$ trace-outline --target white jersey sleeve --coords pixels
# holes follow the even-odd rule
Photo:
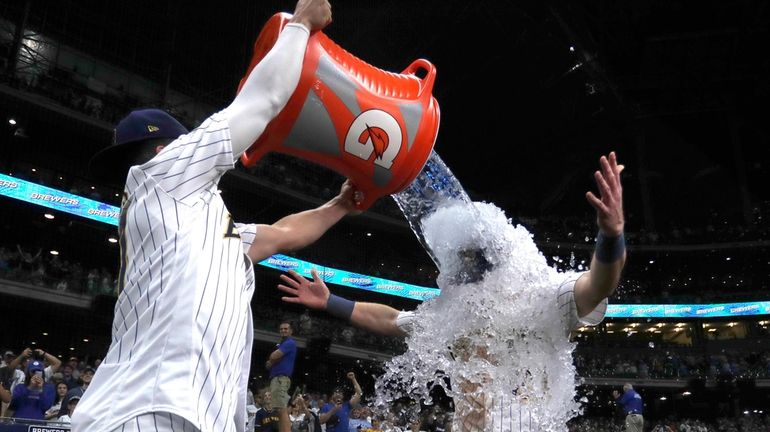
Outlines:
[[[606,311],[608,303],[607,297],[592,311],[582,318],[578,316],[574,293],[574,289],[576,281],[583,273],[573,274],[559,286],[557,298],[558,300],[559,311],[563,319],[565,326],[565,334],[569,335],[574,330],[583,325],[592,326],[597,325],[603,321]]]
[[[230,123],[232,138],[233,153],[236,158],[249,147],[263,132],[269,122],[283,109],[299,83],[310,30],[297,23],[290,23],[285,26],[274,46],[270,51],[252,70],[237,96],[226,110]]]
[[[213,115],[206,120],[197,128],[187,134],[181,136],[167,146],[152,159],[139,167],[147,176],[152,177],[161,189],[176,200],[190,205],[197,200],[201,193],[210,192],[224,172],[234,167],[228,122],[226,115],[221,112]],[[127,190],[133,190],[141,181],[132,170],[127,177]]]
[[[309,33],[303,25],[289,24],[284,29],[274,47],[252,71],[242,89],[231,105],[207,119],[199,127],[187,134],[181,136],[148,162],[140,167],[146,174],[153,177],[161,188],[172,197],[187,204],[193,204],[201,192],[209,190],[214,186],[224,172],[234,167],[233,163],[262,133],[267,125],[283,108],[298,84]],[[130,172],[127,187],[132,180]],[[133,179],[137,185],[141,180]]]
[[[251,224],[235,223],[235,226],[239,233],[243,244],[243,252],[248,255],[248,251],[251,246],[254,242],[256,237],[257,229],[257,224]]]
[[[415,313],[412,311],[400,311],[396,319],[396,326],[402,331],[408,334],[412,332],[415,319]]]

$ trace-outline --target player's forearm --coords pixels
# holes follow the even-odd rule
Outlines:
[[[622,271],[624,267],[626,258],[625,241],[623,235],[608,237],[600,232],[589,271],[578,279],[575,285],[575,300],[579,317],[585,317],[595,309],[600,303],[613,294],[619,283]]]
[[[604,299],[612,295],[619,283],[621,275],[625,262],[625,254],[621,259],[609,264],[598,261],[594,255],[590,270],[590,277],[589,292],[597,304]]]
[[[625,239],[621,227],[621,231],[608,234],[601,230],[599,231],[590,269],[590,278],[589,293],[597,303],[608,297],[613,293],[619,282],[622,270],[624,266],[626,257]]]
[[[284,107],[295,90],[299,81],[309,34],[309,30],[301,24],[288,24],[282,31],[274,46],[252,70],[238,95],[227,109],[230,117],[230,126],[233,151],[235,159],[248,148],[262,133],[267,125]]]
[[[574,297],[577,309],[578,316],[582,318],[590,314],[601,303],[613,293],[619,282],[623,261],[619,259],[617,263],[607,264],[597,261],[594,257],[590,271],[582,275],[575,284],[575,288]]]
[[[313,243],[317,240],[329,229],[347,214],[348,210],[342,203],[340,198],[336,197],[318,208],[290,215],[283,218],[273,225],[282,229],[286,232],[283,241],[283,251],[291,251],[303,248]]]
[[[397,326],[396,321],[399,311],[386,305],[376,303],[356,302],[350,317],[350,323],[355,326],[376,334],[387,336],[405,336],[406,334]]]

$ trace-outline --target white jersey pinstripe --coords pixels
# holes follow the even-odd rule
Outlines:
[[[144,165],[132,167],[127,178],[121,215],[121,292],[116,305],[110,349],[72,419],[73,432],[107,431],[119,427],[134,427],[150,417],[143,414],[157,413],[184,418],[186,425],[204,432],[243,431],[246,423],[245,404],[253,335],[250,301],[254,291],[254,276],[250,260],[245,254],[256,235],[256,226],[235,225],[217,191],[217,183],[222,174],[233,166],[233,161],[263,133],[265,127],[284,107],[299,81],[309,30],[301,24],[289,23],[282,31],[274,46],[253,70],[233,102],[223,111],[214,115],[193,131],[180,137]]]
[[[244,243],[217,190],[217,183],[222,174],[234,165],[227,116],[218,112],[197,128],[179,138],[144,165],[132,167],[128,175],[120,221],[122,260],[120,280],[121,292],[116,304],[111,346],[76,412],[73,424],[75,431],[110,430],[146,412],[162,412],[177,415],[202,431],[242,431],[245,424],[246,381],[249,371],[253,331],[250,301],[255,288],[252,264],[245,252],[254,238],[255,226],[239,226],[248,236],[248,242]]]
[[[484,426],[483,431],[465,428],[461,425],[463,410],[473,410],[463,401],[454,401],[456,407],[453,430],[462,432],[466,431],[481,432],[495,431],[504,432],[531,432],[543,430],[541,425],[537,422],[537,412],[533,413],[531,408],[521,394],[512,394],[491,395],[487,398],[489,414],[489,423]],[[583,318],[579,317],[577,313],[577,307],[574,296],[574,285],[581,273],[572,273],[559,287],[555,294],[556,306],[553,310],[562,326],[565,338],[569,338],[570,333],[582,325],[597,325],[604,319],[608,302],[606,298],[593,310]],[[396,324],[399,328],[408,333],[412,330],[415,320],[414,311],[401,311],[397,317]],[[543,344],[549,344],[548,340],[543,338],[530,338],[534,340],[540,339]],[[552,426],[555,430],[559,430],[557,426]],[[562,428],[566,431],[566,425]]]

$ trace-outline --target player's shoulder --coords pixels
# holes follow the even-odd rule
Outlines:
[[[576,283],[587,271],[575,271],[571,270],[559,274],[558,276],[554,281],[554,286],[557,287],[559,292],[573,290]]]

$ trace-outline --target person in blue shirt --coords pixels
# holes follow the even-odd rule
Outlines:
[[[625,432],[643,432],[644,428],[643,411],[643,401],[641,396],[635,391],[630,383],[626,383],[623,387],[623,393],[618,392],[617,390],[613,391],[613,395],[617,402],[622,408],[626,415],[625,420]]]
[[[281,341],[277,344],[277,348],[271,353],[266,363],[266,367],[269,371],[269,386],[271,395],[272,407],[279,412],[279,432],[291,432],[291,423],[289,419],[288,404],[290,399],[289,390],[295,362],[297,349],[296,344],[292,336],[293,332],[291,324],[288,320],[283,320],[279,326],[279,333],[281,337]]]
[[[349,401],[344,400],[344,396],[343,389],[339,388],[334,391],[329,402],[322,407],[320,411],[320,422],[326,426],[326,432],[349,432],[349,421],[351,410],[359,404],[361,398],[362,392],[361,388],[353,372],[348,372],[347,376],[354,388],[355,392]]]
[[[26,384],[22,385],[18,385],[13,388],[13,392],[10,404],[8,409],[14,412],[13,417],[20,418],[38,420],[44,420],[46,411],[52,406],[55,399],[56,390],[52,384],[45,383],[43,377],[45,366],[41,360],[33,360],[28,364]]]
[[[348,432],[359,432],[364,431],[373,427],[371,423],[367,419],[364,414],[362,407],[353,407],[350,415]]]

